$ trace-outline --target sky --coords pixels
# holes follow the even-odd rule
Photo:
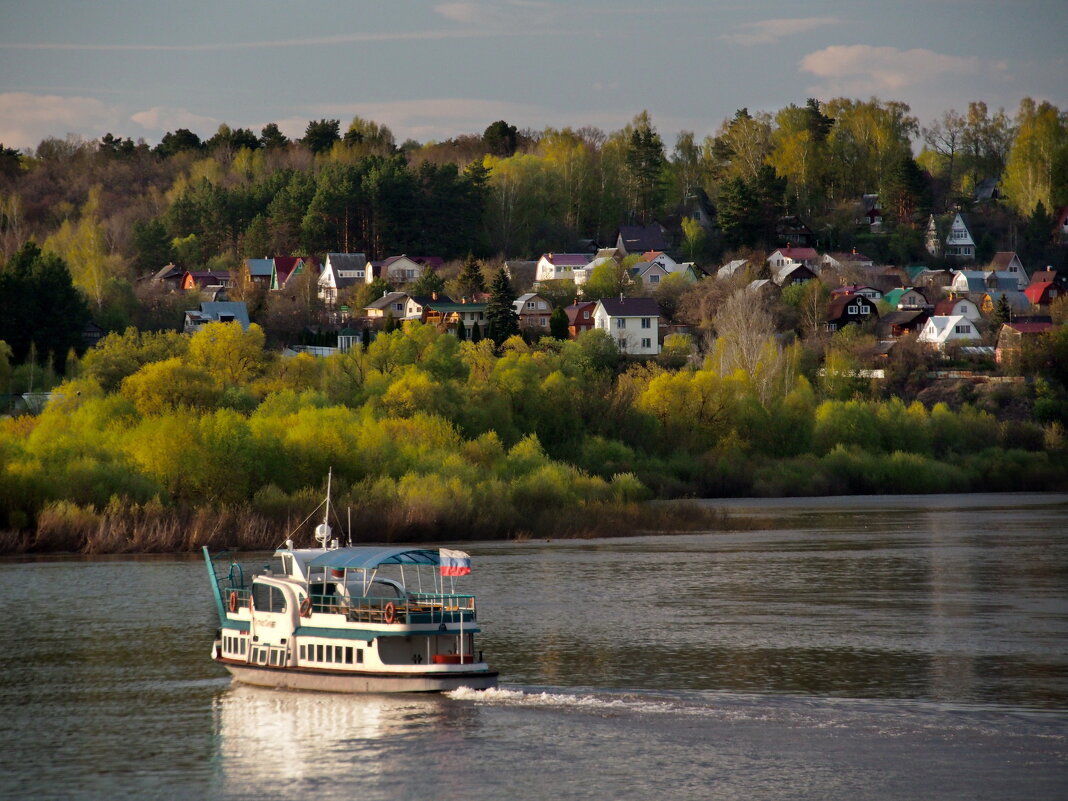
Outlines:
[[[594,126],[612,132],[646,109],[669,148],[681,130],[710,135],[739,108],[773,112],[791,103],[845,96],[905,101],[924,126],[950,108],[963,112],[976,99],[1013,114],[1027,95],[1068,110],[1068,51],[1062,46],[1068,26],[1068,0],[738,0],[454,0],[0,0],[0,144],[33,149],[46,137],[98,138],[107,132],[156,145],[165,132],[187,127],[206,139],[223,123],[256,131],[273,121],[290,137],[302,136],[309,120],[340,119],[343,132],[354,115],[389,126],[398,142],[411,138],[423,143],[481,131],[500,118],[522,129]]]

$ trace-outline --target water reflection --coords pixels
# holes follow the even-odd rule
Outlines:
[[[228,797],[275,795],[293,798],[330,776],[335,784],[327,795],[337,797],[341,788],[358,788],[362,794],[378,797],[409,797],[404,790],[407,783],[427,769],[429,760],[446,759],[461,771],[467,761],[462,744],[467,732],[476,724],[477,708],[452,702],[439,695],[348,695],[277,691],[234,683],[215,697],[212,708],[216,734],[217,791]],[[411,752],[419,752],[423,764],[415,764]]]

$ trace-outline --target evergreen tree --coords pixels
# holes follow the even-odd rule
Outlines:
[[[470,341],[475,345],[483,339],[481,329],[477,321],[472,323],[470,335]]]
[[[85,299],[74,286],[66,263],[56,255],[43,253],[35,243],[27,242],[11,259],[0,275],[0,339],[10,346],[16,363],[23,363],[33,351],[41,361],[53,359],[57,371],[64,372],[66,355],[71,348],[83,349],[82,332],[90,317]]]
[[[549,327],[551,336],[558,340],[564,340],[568,339],[568,320],[567,315],[563,307],[557,306],[552,312],[549,319]]]
[[[133,243],[136,253],[134,260],[135,268],[140,275],[156,272],[174,260],[174,251],[166,227],[159,218],[153,218],[147,221],[139,221],[134,224],[132,233]]]
[[[999,329],[1001,325],[1010,322],[1012,313],[1006,296],[1003,292],[996,305],[991,321],[995,330]]]
[[[468,339],[467,330],[462,317],[457,322],[456,332],[456,336],[459,341],[464,341]]]
[[[461,297],[472,298],[478,294],[485,293],[486,289],[485,279],[482,270],[482,264],[469,253],[457,279],[457,288]]]
[[[309,121],[304,137],[301,141],[315,154],[329,151],[335,142],[340,141],[340,121],[335,119],[331,120],[321,119],[317,121]]]
[[[519,333],[519,320],[514,305],[517,296],[511,286],[503,267],[498,271],[490,287],[491,296],[487,304],[486,317],[488,334],[498,347],[511,336]]]
[[[428,268],[423,271],[422,275],[408,286],[406,291],[415,296],[431,296],[436,293],[440,296],[444,294],[445,290],[445,284],[443,279],[435,272]]]

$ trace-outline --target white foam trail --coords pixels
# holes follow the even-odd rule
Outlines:
[[[528,692],[499,688],[478,690],[463,687],[445,694],[451,699],[469,701],[485,705],[536,707],[556,707],[577,708],[596,711],[661,712],[680,712],[679,707],[674,704],[639,700],[634,698],[616,698],[587,695],[541,692]]]

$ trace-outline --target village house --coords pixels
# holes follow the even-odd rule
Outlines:
[[[795,284],[803,284],[817,278],[816,274],[805,264],[792,263],[778,268],[773,274],[773,279],[776,284],[781,287],[785,287]]]
[[[879,319],[878,311],[874,301],[862,295],[855,295],[847,294],[832,299],[827,308],[825,327],[828,332],[835,332],[850,324],[855,324]]]
[[[736,275],[742,273],[749,269],[749,264],[748,260],[742,259],[735,259],[720,267],[716,273],[716,277],[720,279],[728,279],[732,278]]]
[[[487,303],[457,303],[445,297],[439,299],[435,297],[430,299],[425,299],[421,314],[421,319],[424,323],[441,327],[448,332],[455,334],[461,322],[469,337],[473,327],[477,324],[481,332],[485,334]]]
[[[546,299],[535,293],[525,293],[517,298],[514,304],[519,320],[519,326],[521,330],[531,329],[548,332],[549,327],[549,318],[552,311],[552,306]]]
[[[640,283],[644,289],[655,289],[669,273],[660,262],[652,261],[654,262],[639,262],[629,269],[630,278],[633,282]]]
[[[997,364],[1011,364],[1019,358],[1024,342],[1038,337],[1050,331],[1053,327],[1053,322],[1012,322],[1002,325],[998,335],[995,351],[995,360]]]
[[[832,298],[842,295],[861,295],[873,301],[880,301],[883,297],[883,293],[877,289],[873,287],[865,285],[854,284],[834,289],[831,293]]]
[[[596,301],[577,301],[564,309],[568,319],[568,329],[569,337],[573,339],[583,332],[593,329],[595,322],[593,316],[594,311],[597,305]]]
[[[186,310],[183,331],[188,334],[195,333],[210,323],[217,322],[237,322],[241,325],[243,330],[247,331],[250,325],[246,304],[242,302],[230,301],[217,301],[215,302],[201,302],[199,310]]]
[[[924,309],[930,305],[925,294],[915,287],[909,287],[891,290],[883,296],[883,301],[892,307],[898,310],[905,310]]]
[[[1068,206],[1063,206],[1058,210],[1054,216],[1053,237],[1054,242],[1060,244],[1068,243]]]
[[[824,254],[821,261],[821,266],[843,271],[856,271],[874,268],[874,261],[854,248],[851,252],[834,252]]]
[[[917,340],[932,348],[943,349],[949,344],[954,343],[973,342],[979,339],[979,334],[973,322],[962,315],[948,316],[940,316],[936,315],[929,318],[918,336]]]
[[[773,274],[779,272],[782,268],[790,266],[803,265],[808,268],[813,276],[818,275],[819,271],[819,256],[813,248],[807,247],[795,247],[789,244],[785,247],[775,250],[768,256],[766,260]]]
[[[1050,305],[1062,292],[1054,282],[1048,281],[1033,282],[1023,291],[1033,306],[1040,307],[1044,307]]]
[[[999,276],[1012,276],[1016,278],[1016,288],[1022,290],[1028,285],[1029,281],[1027,273],[1016,252],[996,252],[988,268]]]
[[[644,226],[621,226],[618,230],[616,240],[616,248],[625,255],[639,254],[651,251],[665,251],[669,249],[666,229],[658,223],[654,222]]]
[[[365,283],[372,283],[374,279],[381,278],[391,284],[395,285],[413,282],[417,280],[427,271],[436,272],[444,266],[444,261],[438,256],[410,256],[406,255],[392,256],[380,261],[371,263],[371,269],[365,272]]]
[[[366,283],[366,277],[368,266],[366,255],[362,253],[328,253],[317,283],[319,298],[329,305],[334,305],[337,301],[339,293],[358,285]]]
[[[982,316],[978,304],[969,298],[954,296],[936,302],[933,309],[933,315],[946,317],[963,316],[973,322],[980,320]]]
[[[555,280],[575,280],[575,271],[586,268],[590,261],[588,255],[577,253],[546,253],[538,260],[535,275],[535,282]]]
[[[944,238],[942,234],[942,227],[933,214],[930,216],[926,236],[926,249],[934,257],[944,256],[948,259],[960,262],[969,262],[975,260],[975,242],[967,224],[961,213],[956,212],[950,220]]]
[[[367,317],[374,319],[381,319],[390,317],[397,321],[414,320],[422,320],[424,316],[424,309],[427,304],[439,300],[438,295],[426,296],[414,296],[407,293],[394,291],[385,293],[382,297],[364,307]],[[440,301],[452,303],[450,299],[442,296]]]
[[[595,327],[608,333],[617,344],[622,353],[630,355],[656,355],[660,353],[659,332],[659,307],[653,298],[643,297],[621,298],[598,299],[593,313]]]
[[[890,339],[897,339],[908,334],[914,334],[922,329],[931,315],[928,311],[921,309],[906,310],[890,312],[882,316],[879,320],[876,327],[876,334],[881,340]]]

